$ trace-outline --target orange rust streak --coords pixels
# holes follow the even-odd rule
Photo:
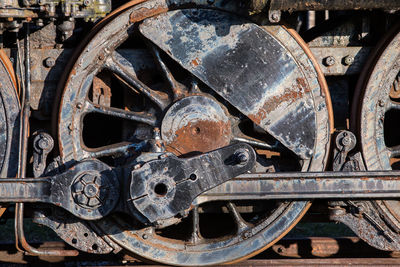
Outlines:
[[[164,7],[158,7],[150,9],[148,8],[143,7],[131,13],[130,18],[130,22],[133,23],[144,20],[145,19],[151,16],[157,15],[162,13],[168,11],[168,8]]]
[[[328,112],[329,120],[329,124],[331,135],[334,131],[334,120],[333,107],[332,103],[329,89],[324,75],[318,63],[318,62],[312,53],[309,47],[297,32],[292,28],[288,28],[290,27],[283,26],[283,27],[297,42],[303,49],[303,50],[311,61],[314,68],[317,73],[318,81],[321,88],[321,90],[324,95],[326,100],[326,104]]]
[[[200,62],[199,58],[195,58],[197,59],[192,60],[191,64],[192,62],[192,66],[193,64],[196,68],[200,63]]]
[[[310,90],[306,82],[303,78],[296,78],[296,85],[291,88],[286,88],[283,93],[283,94],[275,96],[270,97],[264,104],[262,109],[258,110],[257,114],[249,114],[248,117],[253,121],[259,125],[264,119],[268,118],[268,114],[269,114],[275,110],[283,103],[289,105],[293,103],[298,99],[303,98],[304,94],[310,92]]]
[[[5,67],[8,72],[13,83],[18,96],[19,96],[19,87],[17,82],[16,77],[14,70],[13,65],[6,54],[3,49],[0,49],[0,59],[3,63]]]

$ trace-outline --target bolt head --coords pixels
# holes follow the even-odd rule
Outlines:
[[[45,59],[44,62],[45,67],[50,68],[54,66],[55,64],[56,63],[54,58],[50,57],[49,57]]]
[[[85,186],[83,191],[85,195],[89,198],[93,198],[98,195],[100,190],[99,189],[97,185],[93,183],[92,183],[85,185]]]
[[[277,13],[273,13],[271,16],[272,20],[276,22],[279,21],[279,15]]]
[[[246,163],[249,159],[249,155],[248,153],[243,151],[244,152],[239,152],[236,156],[239,163],[243,164]]]
[[[333,56],[329,56],[325,58],[324,61],[324,65],[329,66],[333,66],[336,62],[335,58]]]
[[[46,150],[50,145],[50,143],[48,139],[46,138],[41,138],[38,142],[38,144],[37,142],[39,148],[43,150]]]
[[[344,59],[344,63],[347,67],[348,66],[354,63],[354,57],[349,55],[345,57]]]
[[[346,146],[350,145],[351,141],[351,138],[347,136],[342,139],[342,143],[345,147]]]
[[[247,232],[244,232],[243,237],[245,239],[247,239],[251,237],[251,233],[249,231],[245,231]]]

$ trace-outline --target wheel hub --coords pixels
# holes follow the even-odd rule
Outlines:
[[[190,96],[179,101],[172,105],[163,119],[161,132],[163,139],[166,143],[168,151],[181,155],[193,152],[208,152],[230,144],[232,129],[226,110],[219,105],[216,101],[208,97],[202,96]]]

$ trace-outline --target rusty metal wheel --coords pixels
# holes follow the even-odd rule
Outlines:
[[[360,145],[365,163],[368,170],[384,170],[399,169],[400,165],[400,137],[398,129],[400,114],[400,88],[399,84],[400,78],[400,37],[399,28],[397,25],[384,39],[378,47],[374,57],[370,59],[370,64],[364,71],[359,82],[357,91],[360,92],[354,98],[363,100],[362,101],[358,111],[357,128],[359,129]],[[376,210],[385,221],[380,227],[386,232],[389,238],[383,236],[370,239],[367,235],[363,238],[372,245],[385,250],[400,250],[400,206],[400,201],[395,200],[385,201],[377,201],[371,202]]]
[[[299,42],[299,37],[282,27],[260,29],[256,24],[248,23],[269,37],[280,50],[284,52],[283,58],[289,58],[299,77],[292,82],[301,82],[301,87],[310,97],[306,106],[312,110],[312,129],[311,152],[309,157],[301,157],[288,149],[234,106],[217,94],[208,86],[142,35],[138,29],[143,20],[179,10],[179,4],[169,6],[168,1],[152,0],[128,8],[106,24],[93,37],[82,51],[68,76],[60,105],[58,128],[59,150],[65,164],[87,158],[98,158],[110,165],[119,166],[129,161],[145,161],[149,159],[145,150],[145,140],[163,140],[167,150],[180,156],[186,156],[209,151],[239,141],[253,145],[258,155],[257,172],[294,170],[309,171],[320,171],[324,169],[328,153],[331,127],[328,92],[317,65],[311,56]],[[205,203],[178,218],[151,226],[145,226],[134,220],[117,214],[95,222],[99,236],[105,236],[122,247],[141,258],[167,264],[186,266],[210,265],[241,260],[264,250],[282,237],[297,223],[311,204],[305,201],[291,202],[263,201],[227,202]],[[225,10],[223,5],[218,2],[213,7],[215,14],[230,18],[235,21],[237,17]],[[288,94],[283,98],[291,103],[304,94],[296,92],[292,100]],[[192,14],[205,14],[207,10],[198,8]],[[240,8],[235,9],[228,5],[229,12],[240,13]]]
[[[17,95],[17,84],[12,64],[3,50],[0,50],[0,106],[0,174],[3,177],[14,177],[17,171],[18,157],[19,119],[19,115],[20,107]]]

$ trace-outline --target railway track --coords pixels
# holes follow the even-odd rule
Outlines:
[[[394,252],[383,252],[369,246],[357,237],[309,237],[307,238],[285,238],[281,240],[266,251],[253,258],[230,266],[265,266],[274,265],[285,266],[346,265],[368,265],[372,266],[383,265],[400,265],[400,253]],[[143,263],[136,260],[128,255],[121,254],[113,255],[96,255],[85,253],[81,253],[77,258],[67,257],[53,257],[43,256],[38,258],[25,255],[21,252],[16,250],[14,244],[10,243],[0,244],[0,266],[6,266],[11,263],[20,265],[31,264],[49,265],[56,264],[62,264],[66,266],[78,266],[82,265],[89,266],[95,265],[102,266],[163,266]],[[43,243],[33,243],[34,247],[45,249],[65,249],[68,247],[62,242],[45,242]]]

